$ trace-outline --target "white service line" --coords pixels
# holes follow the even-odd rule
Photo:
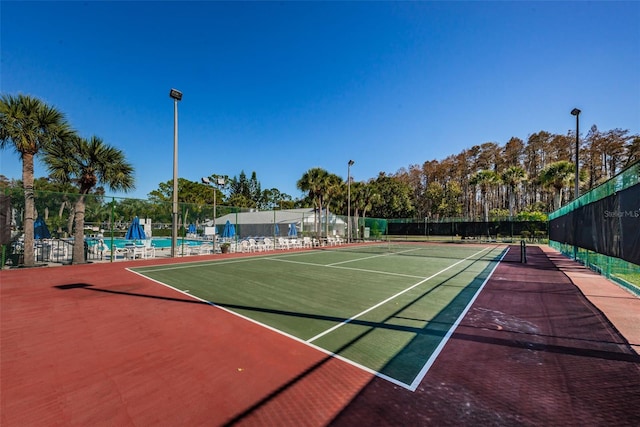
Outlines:
[[[426,278],[388,298],[371,307],[328,329],[307,340],[308,344],[318,339],[327,334],[332,332],[369,312],[381,306],[420,285],[444,272],[461,263],[487,250],[492,248],[487,247],[463,259],[456,262],[436,273]]]
[[[421,370],[409,386],[409,390],[415,391],[420,384],[448,341],[483,289],[492,276],[499,265],[509,251],[509,247],[508,246],[500,258],[474,295],[468,303],[464,310],[460,314],[454,323],[445,335],[431,355]]]
[[[269,260],[274,261],[306,265],[317,267],[326,268],[331,268],[340,269],[370,273],[385,275],[389,275],[403,277],[413,278],[420,279],[424,277],[424,276],[411,275],[400,273],[389,272],[358,268],[339,266],[332,264],[320,264],[289,260],[277,258],[268,258]]]
[[[289,254],[285,253],[273,255],[260,255],[237,258],[226,259],[194,260],[178,264],[169,264],[165,266],[133,267],[137,271],[143,273],[150,273],[160,271],[176,270],[180,269],[195,268],[212,265],[222,265],[256,261],[268,259],[279,259],[276,257],[307,255],[314,252],[308,251],[310,252],[302,252]]]
[[[362,261],[363,260],[381,257],[399,254],[405,253],[418,250],[417,248],[413,248],[415,249],[410,249],[393,253],[389,253],[373,255],[368,257],[361,258],[350,260],[346,260],[326,265],[328,266],[335,266],[346,263]]]

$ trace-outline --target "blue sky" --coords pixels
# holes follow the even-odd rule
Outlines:
[[[296,198],[302,196],[295,183],[311,167],[321,167],[346,179],[348,159],[356,161],[350,172],[359,181],[430,160],[440,160],[474,145],[492,141],[503,145],[512,135],[524,139],[540,129],[559,134],[575,128],[575,118],[568,113],[575,107],[581,108],[581,131],[594,124],[603,130],[622,128],[640,134],[640,2],[89,2],[1,2],[0,91],[33,95],[65,112],[69,121],[84,138],[94,135],[123,150],[136,169],[136,190],[128,196],[142,198],[173,176],[173,103],[167,94],[173,86],[185,94],[179,106],[179,176],[194,181],[214,173],[232,176],[255,171],[263,188],[276,188]],[[0,152],[0,173],[10,178],[21,178],[20,158],[10,150]],[[45,168],[37,163],[35,176],[46,176]]]

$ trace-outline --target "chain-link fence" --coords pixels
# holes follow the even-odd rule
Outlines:
[[[430,240],[470,240],[493,241],[512,241],[516,239],[523,239],[538,242],[545,242],[548,236],[548,225],[546,221],[521,221],[508,219],[491,221],[454,220],[450,219],[437,221],[426,218],[422,221],[411,219],[388,219],[388,234],[397,238],[419,238]]]
[[[145,237],[139,240],[153,241],[155,246],[163,248],[168,245],[168,238],[172,238],[173,202],[87,195],[82,200],[77,193],[60,193],[35,190],[34,195],[35,217],[47,231],[43,234],[35,232],[36,261],[69,262],[73,256],[75,223],[78,212],[84,211],[85,260],[102,259],[105,251],[94,250],[100,241],[110,250],[123,246],[132,223],[137,217]],[[307,236],[319,239],[338,235],[347,241],[350,228],[353,239],[364,238],[365,220],[352,217],[349,224],[346,217],[334,214],[324,209],[320,212],[314,208],[261,210],[220,205],[201,203],[179,203],[177,217],[179,245],[192,241],[213,240],[237,241],[255,237],[290,238]],[[22,188],[6,188],[1,202],[3,215],[2,229],[5,258],[24,250],[21,239],[24,229],[24,194]],[[14,264],[21,262],[16,259]]]
[[[550,215],[550,245],[558,250],[619,283],[640,295],[640,163],[636,163],[615,177],[558,210]]]
[[[403,219],[390,220],[357,216],[348,217],[313,208],[260,210],[202,203],[179,203],[177,215],[177,244],[181,246],[193,241],[238,241],[251,238],[282,238],[311,237],[319,240],[340,236],[345,242],[394,238],[461,239],[499,239],[507,237],[520,237],[538,240],[547,237],[546,222],[524,221],[507,221],[481,222],[448,220],[436,222],[427,220]],[[106,250],[97,250],[102,244],[111,252],[124,246],[127,240],[127,233],[135,217],[140,223],[146,243],[152,241],[155,247],[162,250],[172,245],[173,204],[169,201],[163,201],[87,195],[82,200],[77,193],[58,193],[35,190],[34,195],[35,217],[48,229],[46,235],[35,233],[36,261],[68,262],[73,257],[75,222],[78,212],[84,210],[84,260],[104,259]],[[8,256],[20,251],[20,238],[24,230],[24,194],[21,188],[7,188],[2,202],[4,217],[1,231],[10,238],[3,241]]]

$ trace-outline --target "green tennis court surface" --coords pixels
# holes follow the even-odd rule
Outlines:
[[[462,317],[503,254],[504,246],[405,244],[374,245],[290,253],[276,252],[261,256],[131,269],[142,275],[209,302],[312,345],[406,388],[415,389],[456,325]]]

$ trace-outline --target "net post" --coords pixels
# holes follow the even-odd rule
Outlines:
[[[521,257],[521,263],[527,263],[526,247],[526,243],[524,239],[520,241]]]

